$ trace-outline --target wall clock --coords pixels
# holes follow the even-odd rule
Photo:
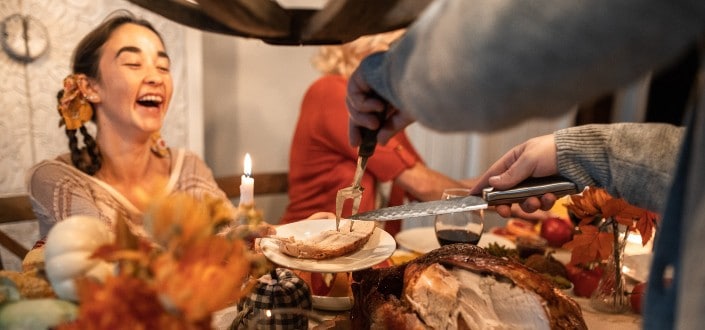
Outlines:
[[[31,16],[17,14],[13,14],[0,22],[0,33],[2,48],[12,59],[22,63],[28,63],[32,62],[43,55],[49,48],[49,36],[46,27],[37,19]]]

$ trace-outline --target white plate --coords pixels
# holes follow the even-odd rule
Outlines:
[[[649,271],[652,259],[652,254],[641,254],[639,255],[628,255],[624,256],[623,273],[628,277],[638,282],[646,282],[648,278]]]
[[[344,311],[349,310],[352,308],[354,300],[353,297],[336,297],[320,296],[312,295],[312,304],[313,308],[322,310],[333,311]]]
[[[414,229],[405,230],[397,234],[395,238],[399,246],[408,250],[424,254],[440,247],[435,235],[434,227],[419,227]],[[514,248],[515,244],[509,239],[488,232],[484,232],[478,244],[481,247],[487,247],[490,243],[494,242],[509,248]]]
[[[265,256],[274,263],[288,268],[312,272],[324,272],[329,273],[350,272],[371,267],[389,258],[396,249],[396,243],[391,235],[376,227],[374,232],[366,244],[358,251],[339,257],[320,260],[296,258],[281,253],[274,239],[264,238],[260,240],[260,246]],[[316,220],[303,220],[277,227],[277,236],[286,237],[293,237],[298,240],[307,239],[323,231],[335,229],[335,219],[318,219]]]

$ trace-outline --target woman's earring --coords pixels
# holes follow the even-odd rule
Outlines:
[[[168,148],[165,142],[161,137],[161,132],[157,132],[151,135],[152,144],[150,148],[152,152],[156,155],[161,158],[165,157],[169,155]]]

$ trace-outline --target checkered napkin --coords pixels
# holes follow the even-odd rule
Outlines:
[[[283,268],[275,268],[272,272],[261,277],[250,295],[238,304],[238,315],[234,321],[231,329],[246,329],[257,320],[257,329],[308,329],[308,318],[304,315],[292,313],[277,313],[277,309],[292,308],[310,310],[312,305],[309,286],[291,270]],[[262,317],[267,309],[276,312],[270,317]]]

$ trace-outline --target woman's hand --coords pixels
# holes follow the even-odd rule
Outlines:
[[[492,186],[496,189],[501,190],[512,188],[524,180],[531,177],[544,177],[558,174],[556,147],[553,134],[549,134],[531,139],[513,148],[498,160],[477,180],[477,184],[473,188],[473,194],[479,194],[484,187]],[[540,210],[548,210],[555,204],[556,196],[550,193],[539,197],[530,197],[520,204],[522,210],[531,213]],[[510,217],[513,213],[510,205],[497,205],[496,210],[501,216]]]

